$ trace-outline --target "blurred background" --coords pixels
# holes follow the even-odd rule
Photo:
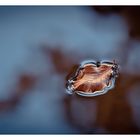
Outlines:
[[[127,7],[105,6],[81,7],[71,6],[57,7],[53,6],[21,7],[13,7],[4,6],[0,8],[0,134],[140,134],[140,46],[140,7]],[[103,95],[90,98],[87,98],[76,95],[71,96],[66,94],[65,87],[66,81],[76,69],[81,61],[91,59],[96,61],[107,60],[116,60],[120,66],[120,74],[116,81],[115,88]]]

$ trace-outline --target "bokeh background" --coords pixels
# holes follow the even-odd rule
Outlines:
[[[60,7],[50,6],[24,7],[4,6],[0,8],[0,134],[140,134],[140,26],[140,7],[122,7],[110,6],[76,7],[66,6]],[[98,61],[103,60],[111,60],[115,59],[120,66],[120,74],[116,81],[115,88],[103,95],[91,98],[87,98],[76,95],[71,96],[66,94],[65,87],[66,81],[76,69],[81,61],[91,59]]]

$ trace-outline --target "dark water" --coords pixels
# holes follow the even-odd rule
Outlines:
[[[0,7],[0,63],[1,67],[0,74],[0,133],[13,134],[30,134],[115,134],[123,133],[128,134],[140,134],[140,88],[140,49],[139,30],[136,21],[139,22],[139,7],[131,9],[131,7],[126,8],[124,7],[69,7]],[[75,94],[71,95],[66,94],[65,87],[66,81],[76,69],[79,63],[88,59],[92,59],[96,61],[116,59],[120,66],[120,72],[119,76],[116,80],[115,87],[107,93],[103,95],[90,98],[81,97]],[[130,10],[135,12],[130,12]]]

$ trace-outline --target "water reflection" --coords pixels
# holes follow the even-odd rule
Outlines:
[[[93,8],[87,7],[0,7],[0,17],[1,21],[0,26],[0,62],[1,66],[0,77],[0,133],[44,133],[48,134],[87,133],[140,133],[139,123],[140,125],[139,115],[139,111],[137,106],[139,101],[139,93],[137,88],[140,84],[139,63],[139,40],[136,41],[129,37],[129,28],[124,16],[119,13],[114,13],[102,15],[94,11]],[[121,73],[119,77],[116,81],[116,86],[106,94],[99,97],[89,98],[84,98],[77,95],[69,96],[65,94],[65,85],[67,80],[77,68],[79,63],[88,59],[92,59],[96,61],[100,61],[105,59],[110,60],[116,59],[121,66]]]

